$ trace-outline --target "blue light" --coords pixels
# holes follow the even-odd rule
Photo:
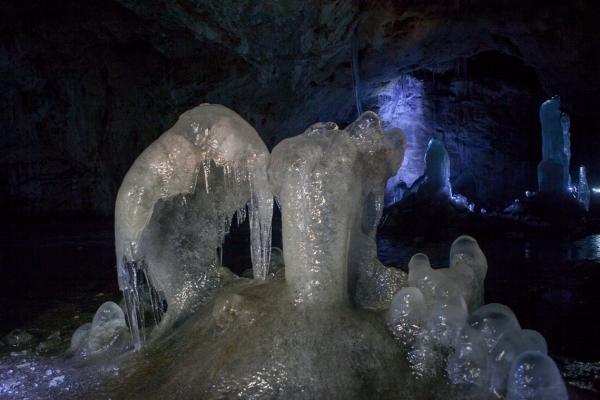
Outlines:
[[[424,108],[423,104],[424,98],[423,82],[409,75],[403,75],[386,84],[378,93],[378,111],[384,129],[399,128],[404,132],[407,140],[403,164],[395,177],[390,178],[386,190],[386,198],[393,199],[396,195],[393,190],[403,181],[409,186],[424,172],[424,156],[430,136],[424,121]]]

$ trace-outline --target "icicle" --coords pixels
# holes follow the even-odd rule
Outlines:
[[[204,158],[203,158],[202,162],[204,174],[205,182],[205,189],[207,194],[209,193],[210,187],[209,181],[210,167],[210,159]]]
[[[245,222],[247,215],[247,209],[245,204],[244,206],[239,208],[236,212],[237,222],[237,226],[239,226]]]
[[[268,274],[268,270],[270,261],[271,243],[271,227],[273,207],[273,198],[270,190],[265,190],[269,186],[260,185],[261,191],[255,191],[255,180],[251,178],[250,183],[251,196],[248,208],[248,214],[250,228],[251,250],[251,255],[253,266],[253,275],[255,279],[265,280]],[[266,182],[259,182],[263,184]]]

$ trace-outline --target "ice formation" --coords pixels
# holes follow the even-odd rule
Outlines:
[[[450,163],[448,155],[444,145],[438,139],[430,139],[425,156],[425,169],[424,174],[425,180],[419,187],[419,192],[432,195],[440,194],[445,194],[451,197],[452,193],[449,179],[450,177]]]
[[[513,363],[510,370],[507,396],[507,400],[562,400],[568,398],[566,387],[555,364],[548,356],[541,352],[537,351],[527,351],[519,355]]]
[[[234,213],[245,216],[247,204],[251,233],[251,252],[255,278],[265,279],[269,263],[273,198],[268,184],[266,170],[269,160],[269,152],[255,130],[236,113],[220,105],[203,104],[182,114],[176,124],[162,135],[139,156],[125,177],[117,196],[115,216],[116,248],[120,287],[125,297],[128,320],[138,349],[144,337],[144,299],[151,303],[155,319],[159,320],[164,309],[163,298],[167,304],[167,320],[174,321],[181,313],[190,312],[207,297],[208,293],[231,276],[221,267],[217,250],[222,244]]]
[[[130,342],[129,339],[128,330],[124,313],[120,306],[113,302],[109,301],[101,305],[95,314],[92,322],[84,324],[77,329],[72,336],[69,349],[68,354],[78,357],[85,358],[106,352],[112,347],[121,352],[126,349]]]
[[[382,265],[377,259],[375,235],[381,212],[385,183],[403,161],[404,135],[383,133],[377,115],[368,111],[343,130],[332,123],[313,124],[305,133],[278,143],[270,157],[256,133],[239,116],[221,106],[203,105],[182,115],[178,123],[139,157],[124,181],[117,204],[117,249],[119,260],[119,281],[125,296],[128,318],[115,302],[102,304],[91,324],[82,325],[73,335],[69,354],[76,360],[109,362],[130,347],[127,322],[139,347],[144,313],[163,312],[165,299],[167,309],[158,331],[183,313],[166,335],[155,335],[144,351],[127,353],[121,361],[126,374],[120,375],[96,397],[159,399],[198,398],[328,398],[479,399],[494,395],[514,399],[566,399],[566,391],[541,334],[522,329],[513,311],[499,304],[483,304],[483,283],[488,269],[486,257],[474,237],[461,236],[451,245],[448,268],[433,268],[426,254],[415,254],[408,264],[408,274]],[[221,264],[217,253],[234,212],[242,219],[247,200],[250,217],[260,222],[251,226],[255,280],[238,279]],[[275,248],[270,261],[264,246],[272,205],[271,187],[282,208],[283,251]],[[447,194],[447,154],[433,143],[430,158],[431,186]],[[55,375],[47,383],[60,387],[74,381],[70,375]]]
[[[383,134],[377,114],[366,112],[343,131],[332,123],[312,125],[304,134],[283,141],[274,148],[269,169],[270,182],[281,203],[286,281],[295,293],[297,302],[344,303],[351,299],[360,304],[377,308],[384,302],[388,302],[394,293],[402,284],[404,276],[400,271],[386,268],[377,259],[375,233],[383,208],[384,189],[388,177],[396,171],[403,159],[404,137],[401,131],[396,130]]]
[[[587,212],[589,209],[591,192],[587,180],[586,170],[585,166],[580,166],[579,171],[579,176],[577,188],[577,199],[583,206]]]
[[[570,182],[569,168],[570,156],[570,131],[569,133],[570,121],[568,115],[560,111],[560,97],[555,96],[541,104],[539,113],[542,130],[542,160],[538,165],[538,184],[540,192],[564,193],[568,190]]]
[[[453,244],[450,251],[449,269],[433,269],[426,254],[414,254],[409,263],[409,286],[402,289],[395,294],[387,314],[388,325],[402,346],[415,374],[420,377],[435,376],[445,367],[445,373],[449,380],[455,384],[478,387],[500,397],[511,399],[538,399],[546,398],[567,399],[566,391],[560,391],[564,386],[553,361],[544,354],[547,350],[546,341],[538,332],[521,328],[516,316],[507,306],[494,303],[483,305],[483,281],[487,272],[487,262],[475,239],[468,236],[461,236]],[[529,364],[522,359],[523,354],[540,354]],[[538,371],[527,372],[527,365],[538,365]]]

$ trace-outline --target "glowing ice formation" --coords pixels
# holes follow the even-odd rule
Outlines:
[[[143,339],[144,315],[144,298],[149,299],[157,319],[161,317],[163,297],[168,307],[166,318],[172,321],[182,313],[191,311],[206,298],[209,292],[230,278],[230,273],[221,268],[217,250],[222,244],[234,213],[244,214],[248,202],[248,214],[251,230],[251,252],[255,278],[266,278],[269,263],[273,198],[267,180],[266,170],[269,160],[269,152],[255,130],[236,113],[220,105],[203,104],[182,114],[176,124],[162,135],[139,156],[125,177],[118,194],[115,213],[116,247],[120,289],[124,292],[129,323],[138,349]]]
[[[313,125],[303,134],[283,141],[274,148],[269,169],[269,179],[281,205],[286,280],[294,292],[297,302],[344,303],[351,297],[359,304],[377,307],[383,302],[389,302],[394,292],[401,287],[403,277],[400,271],[385,268],[378,260],[375,238],[376,228],[382,213],[385,182],[396,170],[403,160],[404,138],[400,131],[383,134],[377,114],[366,112],[344,130],[331,123]],[[348,297],[348,281],[352,292]]]
[[[540,192],[566,193],[570,183],[569,169],[570,155],[570,131],[569,133],[570,121],[568,115],[560,111],[560,97],[555,96],[542,104],[539,112],[542,129],[542,160],[538,165],[538,184]]]
[[[438,139],[430,139],[425,156],[425,170],[424,175],[426,179],[420,186],[418,190],[430,194],[435,194],[442,193],[451,196],[452,194],[449,180],[450,176],[450,164],[448,154],[443,144]]]
[[[591,193],[590,190],[587,179],[586,170],[585,166],[580,166],[579,171],[579,176],[577,190],[577,199],[583,206],[587,210],[589,210]]]

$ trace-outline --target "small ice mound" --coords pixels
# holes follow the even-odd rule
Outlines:
[[[98,353],[104,351],[114,344],[120,335],[127,330],[127,327],[123,310],[114,302],[108,301],[101,305],[94,316],[89,334],[88,343],[88,348],[92,354]]]
[[[496,303],[491,303],[483,306],[473,312],[469,317],[468,321],[470,326],[480,332],[486,344],[488,351],[492,350],[503,336],[510,333],[515,330],[520,330],[520,326],[514,313],[506,306]]]
[[[80,326],[73,334],[71,338],[70,345],[68,352],[72,354],[79,353],[83,350],[87,343],[92,325],[93,324],[88,322]]]
[[[487,264],[487,260],[483,252],[480,248],[477,241],[472,237],[467,235],[463,235],[459,237],[452,243],[450,251],[450,268],[454,268],[459,264],[466,264],[472,269],[478,279],[483,282],[487,274],[488,265]]]
[[[456,341],[453,346],[454,350],[448,358],[447,367],[448,376],[451,382],[455,384],[470,384],[485,387],[487,386],[488,366],[488,357],[487,347],[479,331],[475,330],[470,325],[465,325],[458,336]]]
[[[125,315],[121,307],[112,301],[108,301],[101,305],[94,316],[92,323],[88,323],[84,324],[77,329],[72,336],[70,346],[66,353],[84,358],[92,355],[103,353],[113,347],[121,350],[125,350],[128,344],[129,338],[127,325],[125,319]]]
[[[539,351],[528,351],[521,354],[512,364],[508,377],[507,400],[564,400],[568,399],[566,387],[557,367],[553,360],[543,353]]]
[[[387,315],[387,321],[395,337],[405,346],[411,345],[417,338],[421,331],[423,322],[426,316],[426,304],[422,293],[417,287],[404,287],[393,296],[390,308]]]
[[[538,351],[545,354],[547,353],[547,343],[543,336],[537,331],[525,329],[526,330],[514,330],[503,336],[492,350],[490,354],[490,378],[489,387],[491,392],[499,396],[505,395],[505,393],[508,375],[512,364],[519,355],[527,351]]]
[[[435,287],[439,281],[438,272],[432,268],[428,257],[422,253],[417,253],[411,257],[408,266],[409,273],[408,274],[408,284],[413,287],[420,289],[427,303],[430,304],[433,302],[435,291]]]

